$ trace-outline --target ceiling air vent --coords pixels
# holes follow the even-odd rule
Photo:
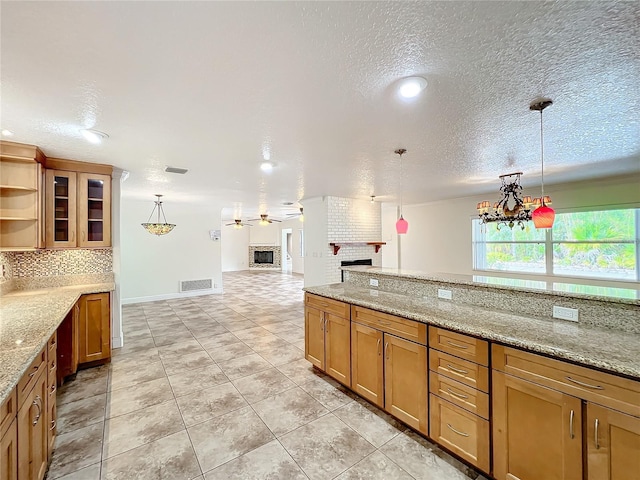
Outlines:
[[[202,290],[208,290],[213,288],[213,279],[202,279],[200,280],[196,280],[180,281],[180,292],[184,292]]]
[[[177,167],[168,166],[165,168],[165,172],[179,174],[183,174],[187,173],[188,169],[181,168]]]

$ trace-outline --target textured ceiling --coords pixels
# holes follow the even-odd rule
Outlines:
[[[403,185],[405,204],[498,190],[500,174],[521,170],[525,187],[540,184],[539,114],[528,110],[529,103],[540,95],[552,98],[555,104],[544,112],[546,181],[554,183],[640,171],[640,2],[219,2],[1,2],[1,127],[16,132],[12,140],[40,145],[48,155],[111,164],[131,172],[123,187],[123,196],[152,200],[153,193],[164,193],[166,201],[205,201],[225,208],[225,218],[268,212],[276,217],[296,210],[296,205],[283,210],[281,203],[323,195],[396,200],[399,188],[399,165],[393,149],[405,147]],[[422,97],[402,102],[395,93],[399,78],[420,74],[430,82]],[[77,130],[84,127],[106,131],[111,137],[99,147],[86,143]],[[258,166],[266,150],[277,165],[271,174],[263,174]],[[184,177],[163,173],[166,165],[190,169]]]

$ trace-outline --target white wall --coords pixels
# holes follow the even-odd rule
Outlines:
[[[326,284],[325,275],[325,265],[324,261],[328,252],[327,219],[328,214],[326,197],[316,197],[302,201],[305,215],[304,240],[305,245],[304,270],[304,283],[305,287]]]
[[[278,223],[280,232],[284,229],[292,229],[292,249],[289,253],[292,259],[292,273],[304,274],[304,257],[301,256],[300,247],[300,231],[304,230],[307,216],[306,210],[305,213],[305,222],[301,222],[298,217]],[[280,240],[282,237],[281,232],[280,234]]]
[[[248,250],[250,234],[251,229],[257,227],[244,227],[239,229],[223,224],[228,222],[223,222],[221,229],[221,262],[223,272],[244,270],[248,270]]]
[[[409,223],[409,231],[401,240],[401,268],[436,273],[440,272],[449,273],[472,274],[471,218],[477,218],[476,204],[482,200],[497,201],[499,196],[497,192],[479,196],[459,198],[420,205],[404,205],[404,217]],[[640,207],[640,174],[588,182],[548,186],[545,190],[552,198],[554,210],[558,213],[569,211],[626,206]],[[534,196],[540,193],[533,189],[524,189],[526,194]],[[390,225],[385,224],[385,233],[389,234]]]
[[[174,202],[167,195],[164,205],[167,220],[177,225],[171,233],[163,236],[155,236],[148,233],[140,224],[146,221],[153,207],[153,201],[141,201],[121,198],[121,295],[123,303],[129,303],[187,296],[179,293],[179,282],[183,280],[193,280],[213,278],[215,291],[221,291],[222,285],[221,262],[221,241],[210,240],[209,231],[221,228],[220,208],[212,207],[210,203],[194,204]]]
[[[252,228],[250,226],[249,241],[250,245],[265,246],[279,246],[281,241],[280,223],[276,222],[266,225],[261,225],[257,221]]]
[[[399,245],[401,240],[400,236],[396,233],[395,224],[398,218],[398,209],[397,205],[388,203],[381,203],[381,221],[382,241],[386,242],[386,245],[382,247],[382,267],[387,268],[398,268],[399,264]]]

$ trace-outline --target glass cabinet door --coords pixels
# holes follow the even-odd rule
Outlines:
[[[76,173],[63,171],[46,170],[46,186],[45,190],[46,200],[46,206],[45,239],[47,247],[75,247],[77,243],[76,232]]]
[[[86,247],[111,246],[111,178],[107,175],[80,173],[78,177],[78,223],[80,236],[78,246]]]

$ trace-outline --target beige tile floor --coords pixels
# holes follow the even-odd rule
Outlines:
[[[237,272],[224,274],[224,294],[124,306],[123,311],[125,347],[114,351],[112,364],[79,372],[76,379],[60,387],[58,399],[59,430],[48,479],[80,480],[153,479],[159,480],[270,479],[388,479],[463,480],[483,478],[378,409],[348,393],[342,386],[316,371],[304,359],[304,329],[302,277],[278,272]]]

